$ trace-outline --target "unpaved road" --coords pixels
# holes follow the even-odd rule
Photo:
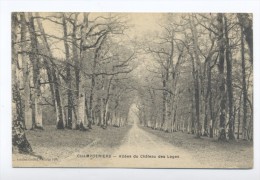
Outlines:
[[[63,160],[57,163],[55,166],[82,167],[120,167],[161,168],[198,168],[204,166],[194,159],[186,150],[175,147],[173,145],[166,142],[162,139],[156,136],[141,129],[137,125],[133,125],[124,139],[121,146],[118,149],[100,148],[95,147],[95,143],[82,149]],[[93,158],[85,157],[89,155],[110,155],[110,157],[95,157]]]
[[[152,134],[141,129],[135,124],[134,124],[125,137],[122,142],[122,145],[117,148],[111,148],[107,147],[103,148],[102,145],[98,145],[99,139],[97,139],[93,142],[79,151],[71,154],[69,156],[62,159],[47,159],[47,158],[42,161],[20,161],[14,163],[16,167],[20,165],[24,167],[32,166],[45,167],[113,167],[158,168],[201,168],[206,166],[201,164],[190,154],[184,149],[178,148],[166,142],[162,139]]]
[[[119,149],[114,152],[115,155],[131,155],[132,158],[122,158],[120,162],[122,167],[141,167],[154,168],[158,167],[163,168],[184,168],[182,167],[188,168],[201,167],[201,165],[188,153],[183,149],[177,148],[158,137],[139,128],[138,126],[134,125],[132,129],[131,129],[126,137],[125,142]],[[133,158],[134,155],[138,155],[138,158]],[[117,164],[112,164],[115,165]]]

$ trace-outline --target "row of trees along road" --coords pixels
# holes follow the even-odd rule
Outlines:
[[[12,13],[12,87],[13,125],[21,125],[27,129],[44,129],[44,124],[48,122],[55,123],[57,129],[69,128],[75,130],[82,130],[91,129],[93,124],[105,128],[110,125],[119,127],[127,123],[128,112],[135,99],[137,105],[139,118],[142,125],[168,132],[182,131],[194,134],[198,137],[203,135],[211,137],[218,136],[222,141],[242,138],[249,140],[253,139],[253,108],[252,101],[253,91],[252,87],[253,73],[253,45],[252,14],[163,14],[159,24],[160,28],[155,34],[143,39],[130,39],[125,32],[129,29],[127,15],[116,13],[39,13],[20,13]],[[135,73],[132,73],[141,58],[150,60],[146,64],[146,71],[142,71],[138,79]]]
[[[140,100],[138,104],[139,112],[139,117],[143,125],[156,129],[168,132],[182,131],[194,134],[198,137],[202,136],[207,136],[211,137],[217,136],[220,141],[232,140],[241,138],[241,133],[243,139],[252,140],[253,136],[253,107],[252,103],[253,95],[252,91],[253,69],[253,45],[252,14],[227,14],[219,13],[217,14],[164,14],[160,22],[160,30],[154,34],[153,38],[144,39],[143,49],[151,62],[147,68],[148,72],[144,80],[139,82],[144,85],[139,87],[139,94]]]
[[[13,110],[13,120],[14,124],[22,124],[27,130],[34,129],[44,129],[44,123],[51,121],[56,123],[56,129],[62,129],[67,128],[75,130],[82,130],[91,129],[93,124],[95,124],[105,129],[109,124],[118,127],[125,125],[127,121],[128,110],[132,103],[131,95],[133,91],[131,84],[133,78],[131,73],[135,67],[134,61],[136,58],[135,47],[127,42],[124,33],[128,28],[127,23],[127,18],[119,14],[110,14],[70,13],[22,13],[12,13],[12,88],[13,96],[12,100]]]

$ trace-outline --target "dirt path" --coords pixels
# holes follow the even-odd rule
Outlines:
[[[125,137],[122,141],[120,147],[103,147],[98,138],[94,141],[81,149],[70,154],[66,157],[58,158],[45,158],[42,162],[41,160],[29,161],[20,161],[16,162],[16,166],[31,167],[92,167],[114,167],[159,168],[195,168],[210,167],[204,164],[200,164],[191,154],[184,149],[176,147],[157,136],[143,130],[134,124]]]
[[[78,136],[66,137],[70,140],[65,142],[77,141],[73,145],[73,147],[64,145],[64,143],[60,146],[40,147],[36,148],[38,153],[44,156],[44,160],[40,160],[35,157],[16,153],[13,153],[13,166],[16,167],[118,167],[163,168],[251,168],[253,165],[252,159],[253,155],[253,147],[245,145],[241,146],[237,144],[221,144],[211,141],[191,139],[192,136],[188,135],[175,133],[176,134],[163,133],[163,135],[158,132],[150,132],[136,125],[123,129],[123,133],[117,133],[119,129],[110,129],[110,131],[93,131],[94,135],[92,133],[91,140],[88,134],[80,133],[82,136],[79,141],[85,145],[79,147],[78,140],[79,140]],[[89,138],[87,143],[85,138]]]
[[[201,165],[188,153],[183,149],[177,148],[158,137],[141,129],[135,124],[129,132],[125,142],[114,154],[118,156],[121,155],[131,155],[132,158],[122,158],[120,162],[122,167],[142,167],[153,168],[157,167],[170,168],[181,168],[185,167],[192,168],[201,167]],[[134,155],[138,155],[138,158],[133,158]]]
[[[105,149],[101,147],[97,148],[94,143],[84,148],[82,148],[80,152],[75,152],[65,159],[61,161],[55,162],[51,165],[55,166],[73,167],[129,167],[152,168],[194,168],[203,167],[203,165],[196,161],[188,152],[183,149],[177,148],[170,144],[164,141],[160,138],[139,128],[137,125],[133,125],[133,126],[128,133],[124,139],[121,146],[117,149],[107,148]]]

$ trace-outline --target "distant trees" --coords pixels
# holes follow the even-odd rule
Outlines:
[[[153,41],[145,41],[147,45],[144,49],[148,57],[153,63],[147,69],[148,73],[144,88],[139,90],[140,101],[138,106],[140,119],[143,125],[156,129],[160,129],[169,132],[179,131],[179,130],[194,134],[198,137],[202,135],[211,137],[217,136],[220,141],[235,140],[235,132],[238,138],[242,128],[243,134],[243,139],[252,139],[252,96],[248,96],[248,91],[252,95],[252,64],[253,60],[252,51],[252,18],[251,14],[231,14],[219,13],[217,14],[171,14],[163,15],[162,19],[160,23],[161,28],[154,37]],[[158,116],[149,117],[148,114],[154,114],[154,106],[158,112]],[[243,122],[243,127],[240,126],[240,120],[242,116]],[[162,123],[158,128],[158,121]],[[172,125],[171,131],[167,128]]]
[[[14,117],[18,117],[24,124],[26,129],[44,128],[44,113],[47,114],[45,106],[53,108],[56,117],[51,116],[56,123],[56,128],[59,129],[69,128],[82,130],[91,129],[94,123],[104,128],[108,125],[121,126],[127,123],[127,112],[132,102],[131,95],[134,91],[130,84],[133,80],[131,73],[135,67],[132,62],[136,57],[134,46],[128,43],[128,47],[124,46],[125,37],[124,33],[128,28],[126,18],[118,14],[105,13],[101,14],[81,13],[12,13],[12,51],[12,67],[13,103],[16,110]],[[127,78],[131,82],[125,83]]]

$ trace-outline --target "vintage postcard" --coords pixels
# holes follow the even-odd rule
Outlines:
[[[12,12],[11,28],[12,38],[12,115],[12,159],[13,167],[87,167],[145,168],[253,168],[253,17],[252,13],[141,13],[53,12]]]

